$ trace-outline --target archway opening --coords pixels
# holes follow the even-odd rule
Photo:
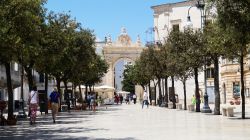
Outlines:
[[[134,61],[133,63],[133,60],[126,58],[122,58],[118,60],[117,60],[115,64],[114,65],[114,86],[116,91],[122,91],[122,86],[123,88],[122,82],[124,78],[123,75],[124,70],[125,70],[127,65],[133,65]]]

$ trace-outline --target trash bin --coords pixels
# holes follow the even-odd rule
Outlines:
[[[42,112],[45,112],[46,114],[46,106],[47,104],[43,101],[41,101],[40,104],[40,111],[42,115]]]

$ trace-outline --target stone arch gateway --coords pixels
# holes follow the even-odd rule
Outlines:
[[[142,46],[141,43],[139,35],[137,38],[137,41],[134,43],[133,44],[129,36],[127,35],[126,30],[125,28],[122,28],[122,31],[116,42],[112,42],[111,39],[111,37],[109,36],[105,45],[103,48],[103,52],[104,58],[109,65],[109,68],[107,73],[103,79],[103,84],[110,86],[115,87],[114,83],[115,71],[115,64],[120,60],[131,60],[132,64],[139,58],[141,53],[145,47]]]

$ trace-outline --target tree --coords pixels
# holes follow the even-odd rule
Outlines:
[[[152,79],[153,83],[155,78],[154,72],[153,74],[154,69],[152,65],[152,58],[151,60],[152,55],[149,50],[150,49],[144,49],[140,55],[139,59],[136,61],[135,66],[135,75],[134,79],[135,83],[140,85],[145,89],[148,84],[149,90],[149,96],[150,102],[151,102],[153,98],[152,95],[150,84]],[[155,89],[156,88],[156,84],[154,84]],[[154,100],[156,100],[155,98]]]
[[[170,73],[173,73],[177,79],[178,78],[183,84],[184,98],[184,107],[185,111],[187,109],[186,96],[186,82],[190,77],[194,76],[193,70],[192,63],[190,64],[187,60],[190,56],[187,52],[187,51],[190,46],[190,41],[187,35],[186,31],[182,32],[178,31],[174,31],[172,32],[171,32],[168,39],[170,44],[169,47],[169,61],[172,60],[176,60],[172,62],[172,64],[168,67],[173,67],[175,68],[171,70]],[[174,53],[171,53],[172,52]],[[171,66],[172,65],[174,66]]]
[[[106,73],[107,69],[107,65],[105,61],[99,56],[96,55],[94,45],[95,47],[95,37],[91,31],[87,29],[80,29],[80,30],[76,32],[76,34],[73,45],[74,47],[71,48],[71,59],[73,63],[71,70],[72,75],[70,79],[74,84],[78,85],[82,84],[89,85],[94,85],[94,83],[99,82],[104,73]],[[87,89],[86,87],[86,93],[84,94],[87,94]]]
[[[206,49],[207,49],[206,52],[213,62],[214,66],[214,83],[215,103],[214,114],[216,115],[220,115],[220,104],[219,79],[219,59],[222,55],[225,58],[235,57],[236,56],[235,52],[237,52],[237,51],[234,44],[233,44],[232,40],[219,26],[216,20],[214,23],[207,24],[204,30],[205,41]]]
[[[194,75],[195,83],[195,87],[196,107],[196,112],[200,112],[200,97],[198,79],[198,75],[199,71],[204,63],[204,58],[206,54],[204,50],[205,50],[204,41],[203,36],[201,31],[194,31],[190,29],[185,29],[183,33],[182,33],[178,31],[172,31],[169,36],[168,41],[171,45],[171,52],[172,54],[176,54],[176,57],[173,57],[172,60],[175,59],[176,63],[173,63],[174,69],[172,70],[176,73],[173,75],[177,75],[181,74],[182,77],[185,83],[186,78],[191,75]],[[178,53],[181,52],[180,54]]]
[[[20,56],[23,56],[22,62],[25,62],[27,53],[31,49],[36,47],[38,43],[37,39],[39,35],[40,26],[39,26],[43,19],[43,5],[46,1],[38,0],[25,0],[21,1],[17,0],[2,0],[0,3],[0,32],[1,38],[0,36],[1,45],[0,43],[1,52],[0,56],[1,58],[1,62],[5,65],[6,71],[7,82],[8,90],[8,100],[9,98],[8,104],[9,108],[8,109],[8,119],[13,119],[13,94],[11,81],[10,64],[13,61],[21,61]]]
[[[171,67],[173,63],[173,60],[171,56],[172,52],[171,54],[171,48],[169,43],[167,43],[163,45],[160,49],[160,51],[161,49],[160,54],[163,59],[162,63],[163,69],[163,77],[165,81],[165,97],[166,107],[168,107],[168,102],[169,98],[168,91],[168,78],[171,74]]]
[[[248,42],[249,44],[250,36],[250,26],[249,28],[250,22],[250,2],[246,0],[242,1],[234,0],[213,0],[216,4],[218,15],[218,22],[221,28],[227,33],[235,40],[237,44],[239,44],[237,48],[240,53],[240,63],[241,83],[241,88],[242,108],[242,119],[245,119],[245,108],[244,79],[244,64],[243,60],[246,55],[246,49]]]
[[[135,72],[135,66],[129,65],[127,65],[123,73],[124,80],[123,78],[122,85],[123,85],[122,90],[127,91],[131,93],[135,93],[135,82],[134,84],[135,80],[134,82]]]

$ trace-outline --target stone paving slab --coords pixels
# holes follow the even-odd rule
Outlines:
[[[234,117],[230,118],[219,115],[206,114],[186,111],[182,110],[169,109],[157,107],[151,107],[142,109],[140,104],[135,105],[131,104],[130,105],[122,104],[124,105],[110,106],[107,108],[102,108],[95,112],[90,111],[76,112],[64,112],[60,114],[55,125],[52,122],[51,116],[39,116],[38,119],[37,124],[30,126],[28,120],[19,121],[17,126],[0,126],[0,140],[22,140],[36,139],[38,140],[49,139],[62,140],[60,139],[98,140],[166,140],[164,139],[184,140],[250,140],[250,119],[243,120],[239,119],[240,115],[238,114]],[[246,117],[250,117],[249,111]],[[247,106],[247,111],[249,110],[249,106]]]

